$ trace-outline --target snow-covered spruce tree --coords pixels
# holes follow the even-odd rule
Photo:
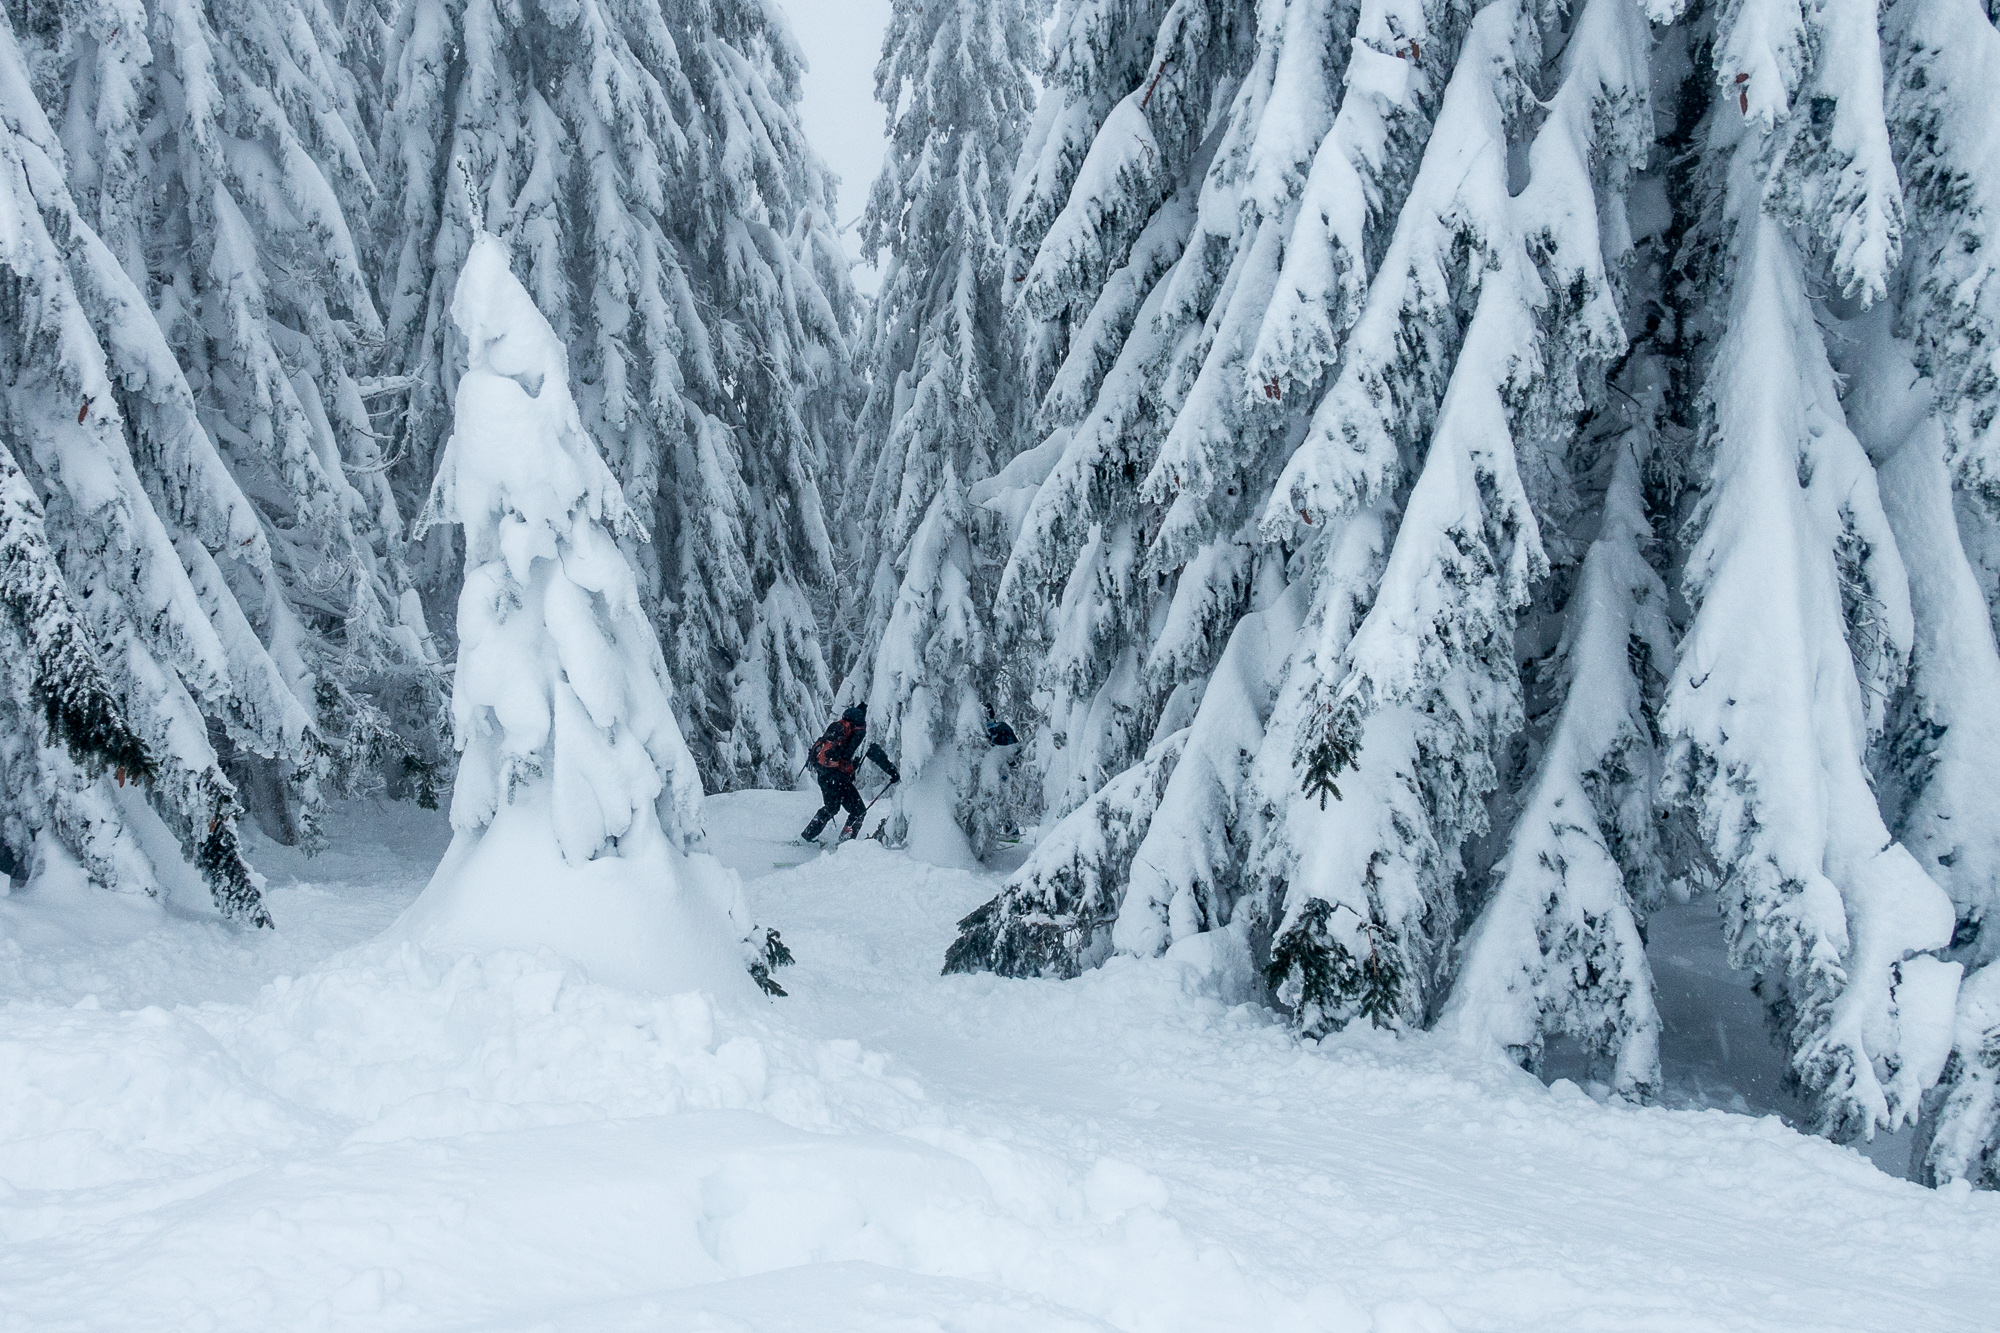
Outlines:
[[[1148,561],[1156,570],[1181,565],[1174,606],[1200,605],[1226,620],[1230,598],[1205,580],[1203,554],[1223,542],[1253,544],[1272,479],[1304,430],[1335,428],[1304,413],[1327,366],[1306,325],[1319,318],[1329,331],[1355,319],[1368,274],[1382,257],[1382,206],[1395,207],[1412,188],[1416,151],[1396,161],[1391,148],[1413,149],[1439,107],[1438,85],[1420,73],[1424,50],[1449,61],[1463,38],[1465,16],[1451,5],[1390,7],[1290,3],[1259,6],[1256,55],[1203,188],[1195,237],[1172,278],[1168,304],[1205,288],[1216,292],[1201,339],[1187,340],[1167,383],[1188,385],[1146,484],[1147,498],[1167,506]],[[1259,755],[1280,752],[1296,732],[1296,696],[1284,691],[1288,658],[1314,607],[1304,582],[1278,593],[1295,553],[1311,568],[1311,542],[1290,521],[1309,507],[1294,500],[1261,521],[1268,544],[1256,556],[1258,593],[1204,683],[1185,761],[1166,791],[1153,832],[1141,848],[1115,933],[1117,947],[1142,955],[1233,921],[1244,893],[1256,898],[1240,925],[1259,949],[1269,946],[1289,876],[1283,836],[1269,837],[1273,805],[1255,770]],[[1380,535],[1366,519],[1323,548],[1344,572],[1376,574]],[[1190,676],[1203,659],[1183,649],[1164,658]],[[1349,24],[1359,40],[1342,50],[1326,41]],[[1498,477],[1499,507],[1512,505],[1504,472]],[[1333,578],[1320,585],[1335,601],[1344,597]]]
[[[1447,984],[1464,840],[1484,832],[1500,747],[1522,722],[1513,629],[1547,563],[1524,475],[1558,466],[1566,428],[1582,405],[1585,376],[1618,349],[1622,333],[1591,201],[1596,180],[1621,177],[1649,135],[1643,15],[1626,0],[1597,0],[1578,11],[1552,98],[1534,98],[1543,34],[1526,6],[1494,3],[1475,16],[1394,237],[1331,388],[1276,488],[1265,530],[1275,538],[1333,523],[1323,547],[1334,563],[1318,580],[1320,632],[1346,644],[1296,661],[1260,764],[1256,875],[1277,923],[1270,973],[1308,1031],[1340,1026],[1360,1015],[1380,1024],[1421,1025],[1434,1016]],[[1388,534],[1381,570],[1352,558],[1346,526],[1358,510]],[[1510,198],[1509,144],[1524,144],[1528,179]],[[1345,626],[1363,597],[1368,608],[1349,632]],[[1354,584],[1333,572],[1365,571]]]
[[[597,452],[570,391],[568,352],[511,271],[506,243],[481,233],[464,261],[450,313],[468,348],[458,381],[453,431],[420,523],[453,522],[463,526],[468,565],[459,600],[459,654],[451,706],[461,758],[452,800],[454,840],[431,883],[394,930],[401,937],[434,946],[551,948],[585,965],[599,979],[661,991],[742,989],[747,972],[778,994],[768,972],[784,951],[768,932],[754,951],[739,882],[703,849],[700,778],[675,718],[666,663],[616,534],[643,539],[619,486]]]
[[[1887,115],[1905,192],[1905,274],[1894,328],[1909,344],[1882,336],[1858,342],[1839,367],[1855,379],[1848,392],[1875,409],[1855,418],[1857,434],[1880,463],[1883,505],[1910,568],[1914,634],[1909,695],[1892,730],[1903,810],[1892,828],[1952,898],[1958,920],[1949,956],[1968,967],[1958,1006],[1952,1050],[1921,1127],[1917,1175],[1931,1184],[1964,1178],[1983,1188],[2000,1188],[2000,887],[2000,822],[1986,769],[2000,737],[2000,661],[1992,636],[1990,591],[1983,594],[1960,533],[1990,550],[2000,509],[1995,427],[2000,405],[2000,176],[1993,168],[1992,146],[2000,136],[2000,107],[1985,89],[2000,54],[2000,36],[1977,0],[1949,0],[1934,4],[1896,3],[1884,16]],[[1951,482],[1960,486],[1955,515]]]
[[[225,561],[222,572],[294,694],[315,717],[323,747],[308,764],[266,762],[254,748],[232,746],[230,759],[261,819],[286,841],[312,840],[317,783],[326,767],[347,792],[426,781],[441,756],[442,678],[402,561],[402,526],[358,374],[381,349],[381,329],[362,266],[366,234],[356,234],[372,198],[353,74],[341,65],[342,31],[324,0],[234,0],[224,5],[86,0],[47,7],[28,33],[27,58],[34,85],[62,137],[77,207],[144,292],[194,395],[204,428],[255,508],[271,551],[266,572]]]
[[[1822,1130],[1845,1137],[1907,1122],[1946,1059],[1957,962],[1979,963],[1991,841],[1965,758],[1987,746],[1991,584],[1978,458],[1993,416],[1977,405],[1995,380],[1983,254],[1991,225],[1976,68],[1994,36],[1976,7],[1865,6],[1647,5],[1597,0],[1567,10],[1511,4],[1337,8],[1303,30],[1333,46],[1330,113],[1304,117],[1311,165],[1288,216],[1254,191],[1221,194],[1243,124],[1215,124],[1197,192],[1178,169],[1147,177],[1164,153],[1137,82],[1045,112],[1025,170],[1018,268],[1048,386],[1045,443],[1019,462],[1007,505],[1021,523],[1000,599],[1002,633],[1091,664],[1072,684],[1050,650],[1040,764],[1051,814],[1075,809],[999,900],[967,920],[957,962],[1029,971],[1071,972],[1115,946],[1145,954],[1192,931],[1239,924],[1303,1027],[1430,1024],[1448,1007],[1454,1028],[1532,1065],[1551,1035],[1580,1039],[1616,1086],[1639,1096],[1659,1078],[1642,911],[1663,885],[1715,895],[1739,964],[1755,968]],[[1986,1169],[1997,1101],[1989,1008],[1969,986],[1930,1159],[1939,1178]],[[1141,689],[1154,635],[1199,604],[1214,643],[1290,602],[1300,628],[1275,669],[1250,685],[1196,652],[1167,692]],[[1299,73],[1290,3],[1257,5],[1256,54],[1221,81],[1232,118],[1282,98],[1257,92],[1259,70]],[[1074,67],[1109,72],[1139,46],[1108,9],[1076,7],[1092,37]],[[1243,542],[1237,600],[1182,595],[1228,537]],[[1193,762],[1210,701],[1242,720],[1209,733],[1252,758],[1232,789],[1229,762]],[[1232,358],[1231,393],[1204,397],[1203,376]],[[1272,217],[1288,228],[1276,255],[1252,262]],[[1301,158],[1249,154],[1253,182]],[[1227,523],[1241,495],[1263,530]]]
[[[953,822],[982,856],[1006,814],[985,735],[987,710],[1006,701],[986,633],[1002,529],[992,515],[970,508],[967,494],[1008,461],[1015,448],[1022,411],[1017,334],[1005,310],[1005,197],[1033,105],[1032,67],[1040,49],[1032,5],[1022,0],[896,0],[876,74],[876,96],[890,114],[889,155],[871,193],[862,240],[871,254],[888,256],[869,338],[870,391],[859,426],[871,449],[857,454],[849,501],[860,506],[869,604],[861,654],[848,670],[842,694],[869,703],[872,727],[905,775],[888,831],[903,837],[911,819]]]
[[[277,762],[304,767],[316,745],[309,717],[254,630],[233,588],[271,589],[277,581],[263,524],[210,441],[188,386],[141,292],[76,206],[65,182],[72,165],[35,95],[11,27],[0,32],[0,203],[8,223],[0,232],[0,428],[44,509],[45,533],[127,720],[153,760],[154,776],[145,791],[179,848],[134,829],[157,873],[165,860],[186,860],[202,878],[225,916],[269,925],[257,879],[243,860],[236,830],[241,807],[210,741],[211,723],[234,745]]]
[[[788,240],[799,266],[813,273],[835,323],[846,339],[844,346],[826,346],[826,385],[798,401],[799,411],[822,465],[817,481],[832,557],[833,579],[813,594],[813,606],[823,635],[822,658],[831,670],[856,659],[864,626],[867,580],[859,575],[862,539],[856,505],[850,502],[846,487],[862,448],[855,429],[866,395],[864,324],[872,306],[855,291],[849,275],[853,264],[839,229],[829,224],[832,215],[809,209],[800,211]]]
[[[1097,786],[1195,718],[1232,628],[1252,607],[1258,553],[1256,510],[1311,401],[1245,369],[1270,319],[1272,290],[1294,231],[1309,236],[1327,220],[1301,210],[1321,134],[1355,138],[1357,120],[1426,116],[1436,97],[1423,77],[1357,78],[1363,94],[1334,107],[1352,31],[1407,51],[1432,39],[1427,14],[1311,3],[1244,5],[1162,5],[1149,43],[1116,31],[1092,5],[1071,12],[1055,70],[1068,73],[1068,108],[1042,117],[1058,129],[1100,103],[1113,106],[1087,155],[1072,168],[1044,134],[1015,201],[1016,236],[1039,247],[1022,280],[1022,306],[1043,321],[1042,343],[1066,351],[1042,404],[1044,480],[1029,502],[1002,585],[1000,624],[1018,655],[1047,662],[1038,681],[1043,725],[1035,753],[1049,816],[1076,809]],[[1165,945],[1173,903],[1204,905],[1183,918],[1184,931],[1218,925],[1239,890],[1243,839],[1213,832],[1233,818],[1247,747],[1254,752],[1284,655],[1257,649],[1258,679],[1235,670],[1200,735],[1218,748],[1189,765],[1171,802],[1185,816],[1160,837],[1195,841],[1139,856],[1137,864],[1175,867],[1146,890],[1153,924],[1137,928],[1151,948]],[[1282,587],[1283,550],[1265,554],[1266,575]],[[1103,55],[1151,48],[1148,60],[1104,59]],[[1380,59],[1402,72],[1408,61],[1383,52]],[[1123,80],[1106,95],[1091,78]],[[1394,200],[1402,188],[1390,181],[1377,196]],[[1440,5],[1446,32],[1462,21]],[[1042,198],[1068,190],[1059,208]],[[1016,883],[1034,884],[1034,863]]]
[[[97,659],[96,650],[72,600],[44,531],[41,507],[6,443],[0,440],[0,788],[7,796],[0,808],[0,843],[33,882],[57,878],[72,865],[99,886],[129,889],[154,886],[153,868],[126,825],[109,783],[146,782],[154,771],[143,742],[131,731]]]
[[[1709,328],[1697,405],[1699,501],[1689,520],[1684,586],[1694,614],[1683,638],[1661,721],[1671,738],[1667,793],[1694,809],[1720,875],[1718,893],[1733,962],[1757,969],[1821,1131],[1845,1139],[1911,1121],[1945,1057],[1957,968],[1928,955],[1951,940],[1951,903],[1886,826],[1866,759],[1904,677],[1913,633],[1908,575],[1868,457],[1848,424],[1808,284],[1813,280],[1863,306],[1886,298],[1897,260],[1902,206],[1881,109],[1882,78],[1873,13],[1833,6],[1812,17],[1815,27],[1772,28],[1749,10],[1721,13],[1712,57],[1729,87],[1716,95],[1704,130],[1706,205],[1689,270]]]
[[[815,612],[833,572],[821,492],[829,425],[841,412],[853,300],[832,234],[831,183],[796,123],[800,57],[777,9],[761,0],[634,0],[507,4],[484,0],[399,0],[384,59],[389,102],[377,164],[393,261],[381,289],[393,364],[413,385],[398,431],[399,490],[407,503],[423,494],[444,438],[460,365],[447,324],[447,304],[476,229],[482,224],[509,242],[529,288],[572,353],[578,405],[651,543],[625,542],[678,678],[692,746],[710,780],[721,785],[785,785],[823,721],[831,693]],[[433,607],[449,601],[458,574],[449,549],[434,541],[419,563]]]
[[[1247,609],[1257,509],[1311,405],[1275,377],[1251,381],[1246,365],[1266,333],[1289,234],[1302,233],[1325,254],[1329,219],[1298,210],[1321,137],[1337,133],[1336,150],[1382,138],[1385,119],[1425,125],[1437,98],[1410,58],[1429,43],[1435,61],[1449,59],[1458,31],[1449,12],[1414,34],[1409,17],[1373,8],[1341,18],[1403,53],[1375,52],[1401,73],[1391,82],[1375,67],[1358,73],[1339,112],[1332,109],[1340,64],[1328,48],[1328,7],[1267,5],[1260,12],[1257,55],[1231,104],[1232,113],[1201,185],[1194,236],[1164,281],[1147,333],[1166,345],[1146,359],[1159,366],[1168,413],[1158,454],[1149,461],[1144,498],[1155,503],[1150,585],[1174,584],[1161,619],[1130,617],[1157,638],[1144,659],[1163,727],[1185,725],[1197,705],[1234,721],[1213,727],[1215,754],[1187,769],[1168,798],[1181,814],[1160,837],[1184,843],[1191,823],[1229,826],[1229,835],[1199,834],[1200,853],[1183,844],[1136,858],[1149,869],[1127,907],[1143,901],[1147,922],[1120,920],[1120,935],[1143,953],[1227,919],[1240,890],[1248,824],[1235,818],[1250,754],[1257,752],[1286,650],[1255,654],[1269,663],[1264,678],[1253,682],[1229,672],[1233,688],[1211,701],[1205,695],[1213,648]],[[1015,558],[1039,556],[1032,545],[1061,530],[1065,459],[1038,494]],[[1391,195],[1407,193],[1411,164],[1386,170]],[[1357,268],[1374,258],[1358,235]],[[1301,362],[1295,375],[1311,385],[1318,373]],[[1083,439],[1099,422],[1094,415],[1075,435]],[[1066,603],[1078,589],[1073,577],[1063,592]],[[1285,560],[1274,546],[1264,560]]]
[[[1147,554],[1162,521],[1156,498],[1141,491],[1214,333],[1208,322],[1224,318],[1211,268],[1228,250],[1211,232],[1234,227],[1244,174],[1242,134],[1219,154],[1212,136],[1229,123],[1230,94],[1251,55],[1253,22],[1243,5],[1179,3],[1122,7],[1073,4],[1059,20],[1051,80],[1063,103],[1044,113],[1010,210],[1016,243],[1032,254],[1016,288],[1039,358],[1051,367],[1038,416],[1047,477],[1028,509],[1000,587],[1001,627],[1010,657],[1034,665],[1039,732],[1034,742],[1045,812],[1054,817],[1077,808],[1098,786],[1190,719],[1194,695],[1167,704],[1177,685],[1210,669],[1249,592],[1249,550],[1225,528],[1190,562],[1202,578],[1162,581]],[[1080,160],[1061,146],[1084,125],[1095,130]]]

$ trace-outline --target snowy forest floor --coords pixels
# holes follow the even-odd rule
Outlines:
[[[994,892],[998,877],[932,868],[867,842],[821,857],[785,842],[813,802],[796,794],[746,793],[710,800],[711,840],[744,875],[758,920],[781,928],[799,963],[779,975],[792,995],[740,1014],[688,997],[650,1001],[591,984],[544,956],[444,960],[369,944],[421,888],[447,837],[439,815],[348,809],[320,858],[260,847],[279,930],[246,935],[195,912],[101,894],[66,901],[0,900],[0,1330],[451,1329],[769,1333],[1079,1333],[1083,1330],[1455,1330],[1986,1330],[2000,1296],[2000,1198],[1922,1189],[1764,1115],[1610,1105],[1418,1038],[1359,1033],[1307,1045],[1240,994],[1241,976],[1207,937],[1151,963],[1122,960],[1067,984],[937,975],[955,920]]]

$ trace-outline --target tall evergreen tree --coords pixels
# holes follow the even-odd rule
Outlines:
[[[483,225],[510,243],[528,287],[570,350],[581,411],[651,540],[626,542],[684,695],[690,741],[711,782],[721,785],[784,785],[822,721],[831,692],[815,609],[824,603],[834,560],[821,495],[829,423],[839,415],[854,305],[831,231],[832,182],[802,136],[796,110],[801,59],[776,9],[754,0],[685,4],[646,0],[514,5],[481,0],[400,0],[383,59],[389,104],[377,166],[394,261],[381,284],[392,363],[411,385],[399,429],[399,483],[406,505],[429,485],[462,364],[446,319],[450,294],[476,230]],[[458,576],[449,551],[435,544],[421,563],[433,608],[448,604]]]
[[[76,206],[141,291],[194,396],[200,422],[253,507],[270,550],[268,570],[225,561],[220,571],[292,693],[314,718],[322,744],[307,762],[268,763],[251,744],[226,747],[263,820],[288,841],[312,840],[318,783],[329,768],[343,790],[367,790],[412,774],[425,781],[437,762],[442,678],[403,560],[401,516],[389,486],[361,375],[380,350],[381,328],[361,259],[372,192],[355,79],[341,63],[344,36],[323,0],[237,0],[214,7],[160,0],[134,5],[88,0],[41,8],[26,37],[29,72],[63,144]]]
[[[890,146],[864,220],[864,246],[888,260],[869,336],[870,392],[859,424],[863,438],[881,442],[872,453],[858,454],[849,493],[865,537],[860,566],[868,581],[867,627],[842,693],[870,703],[872,722],[908,780],[892,818],[892,833],[904,832],[913,809],[955,822],[982,854],[1005,814],[985,735],[988,710],[1007,701],[987,631],[1002,529],[990,512],[975,509],[970,500],[1014,452],[1022,411],[1017,335],[1006,310],[1005,206],[1013,168],[1034,106],[1032,71],[1040,46],[1027,0],[896,0],[876,75],[876,95],[890,115]]]
[[[1960,997],[1951,1054],[1922,1129],[1920,1177],[1935,1183],[1964,1178],[1983,1188],[2000,1188],[2000,899],[2000,823],[1982,767],[2000,721],[1992,624],[1992,590],[1983,595],[1960,530],[1986,535],[2000,514],[1995,424],[2000,412],[2000,288],[1994,268],[2000,245],[2000,186],[1990,148],[2000,134],[2000,106],[1981,89],[2000,55],[2000,35],[1977,0],[1922,4],[1899,0],[1884,13],[1887,116],[1906,197],[1905,264],[1892,333],[1857,345],[1876,355],[1847,358],[1874,410],[1855,426],[1873,455],[1891,458],[1882,468],[1883,504],[1911,570],[1914,629],[1910,697],[1891,730],[1903,809],[1892,827],[1951,896],[1958,917],[1950,955],[1970,969]]]
[[[1271,239],[1265,220],[1297,182],[1282,163],[1296,159],[1292,130],[1277,135],[1279,161],[1267,164],[1251,131],[1233,130],[1222,149],[1214,141],[1226,125],[1258,119],[1279,62],[1265,61],[1232,104],[1230,95],[1251,56],[1253,27],[1242,6],[1180,2],[1147,6],[1066,5],[1058,17],[1050,73],[1052,105],[1029,144],[1011,213],[1016,242],[1031,253],[1016,284],[1036,355],[1050,367],[1038,414],[1042,481],[1028,505],[999,586],[999,625],[1008,656],[1033,683],[1040,725],[1032,746],[1047,816],[1077,810],[1099,786],[1188,722],[1235,619],[1249,609],[1253,545],[1235,530],[1251,512],[1242,482],[1228,479],[1211,494],[1220,516],[1196,505],[1167,515],[1159,492],[1161,453],[1180,406],[1193,393],[1214,413],[1203,428],[1221,440],[1240,424],[1252,449],[1269,423],[1255,416],[1240,423],[1200,373],[1203,357],[1220,335],[1227,356],[1243,352],[1243,315],[1260,300],[1260,276],[1244,287],[1230,262],[1235,228]],[[1179,556],[1154,560],[1163,523],[1172,521]],[[1085,125],[1096,128],[1087,154],[1061,147]]]
[[[419,525],[448,521],[464,527],[468,566],[460,600],[460,651],[453,697],[454,737],[463,755],[452,799],[453,842],[430,884],[398,928],[431,945],[557,949],[589,965],[594,976],[665,992],[748,990],[747,972],[779,995],[768,966],[790,956],[769,934],[755,948],[739,881],[705,852],[701,824],[702,786],[672,709],[673,691],[662,650],[645,619],[637,580],[614,535],[637,531],[620,489],[585,430],[570,389],[568,353],[511,270],[506,244],[482,232],[466,257],[449,311],[468,348],[454,406],[453,430]]]
[[[1303,1028],[1446,1025],[1533,1067],[1551,1036],[1578,1039],[1627,1096],[1658,1086],[1658,1017],[1644,951],[1644,911],[1666,887],[1712,897],[1737,964],[1754,970],[1821,1131],[1847,1139],[1909,1122],[1929,1097],[1934,1177],[1991,1175],[1998,1086],[1988,987],[1970,986],[1953,1034],[1959,964],[1982,964],[1991,838],[1965,762],[1990,727],[1991,590],[1958,535],[1984,533],[1992,361],[1981,60],[1996,39],[1979,6],[1578,3],[1310,4],[1077,4],[1059,12],[1049,97],[1024,153],[1011,216],[1043,441],[1010,470],[1018,528],[996,616],[1002,650],[1045,659],[1035,760],[1051,828],[1003,895],[968,918],[951,966],[1068,975],[1117,949],[1146,955],[1195,930],[1235,929],[1259,950],[1277,999]]]
[[[317,743],[311,720],[274,657],[257,636],[235,589],[271,590],[280,586],[265,526],[212,443],[191,391],[141,291],[76,205],[65,181],[76,170],[36,96],[25,56],[10,26],[0,33],[0,211],[0,429],[42,509],[48,543],[122,712],[153,766],[146,794],[179,845],[144,846],[152,874],[129,856],[97,859],[92,873],[119,876],[121,887],[154,888],[161,858],[183,859],[201,873],[224,915],[269,925],[257,880],[243,859],[236,826],[242,808],[210,740],[211,724],[232,744],[297,769],[308,769]],[[94,817],[110,819],[112,807],[100,801]],[[107,827],[101,845],[119,836]]]
[[[1687,522],[1685,590],[1694,609],[1668,688],[1663,724],[1672,738],[1667,794],[1692,806],[1719,873],[1718,895],[1733,961],[1758,969],[1822,1131],[1853,1138],[1915,1118],[1920,1095],[1937,1076],[1934,993],[1947,966],[1921,951],[1943,949],[1953,932],[1949,900],[1885,826],[1867,766],[1867,746],[1888,722],[1887,700],[1903,682],[1912,632],[1907,570],[1881,505],[1874,469],[1848,424],[1807,285],[1809,272],[1864,305],[1883,298],[1897,258],[1901,200],[1884,130],[1874,20],[1831,7],[1814,17],[1822,28],[1769,28],[1745,13],[1718,14],[1714,59],[1743,77],[1716,101],[1697,140],[1706,148],[1689,297],[1703,303],[1694,320],[1711,331],[1694,362],[1703,378],[1695,400],[1697,503]],[[1784,114],[1793,101],[1808,99],[1813,115]]]

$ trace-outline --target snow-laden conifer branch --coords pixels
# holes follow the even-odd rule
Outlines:
[[[1120,883],[1128,875],[1188,739],[1184,729],[1155,744],[1142,760],[1107,783],[1045,834],[1029,859],[996,897],[959,922],[960,935],[946,955],[944,972],[990,971],[1006,976],[1073,977],[1110,956]]]
[[[2000,54],[2000,34],[1975,0],[1940,0],[1932,5],[1902,0],[1885,8],[1883,30],[1888,44],[1888,117],[1907,199],[1910,264],[1898,319],[1915,344],[1917,363],[1937,384],[1936,409],[1945,426],[1948,455],[1960,483],[1991,509],[2000,510],[2000,461],[1996,461],[1995,421],[2000,415],[2000,202],[2000,105],[1982,91]]]
[[[1446,82],[1439,72],[1452,68],[1467,16],[1466,7],[1452,0],[1412,6],[1396,0],[1364,0],[1356,18],[1336,115],[1314,152],[1294,228],[1286,243],[1284,262],[1246,370],[1250,392],[1285,394],[1311,389],[1337,356],[1348,329],[1359,316],[1373,271],[1411,185],[1410,169],[1418,160]]]
[[[45,532],[41,507],[10,449],[0,440],[0,639],[6,643],[0,704],[6,739],[0,743],[0,774],[10,798],[0,810],[0,842],[26,855],[30,877],[39,879],[74,863],[94,883],[112,888],[158,892],[154,869],[126,826],[110,786],[147,783],[156,769],[144,742],[130,728],[63,577]]]

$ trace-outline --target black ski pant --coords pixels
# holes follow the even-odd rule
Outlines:
[[[802,835],[807,840],[816,839],[836,813],[843,808],[849,813],[845,831],[849,837],[858,834],[866,808],[852,775],[829,769],[819,768],[815,773],[824,801],[823,806],[807,826]]]

